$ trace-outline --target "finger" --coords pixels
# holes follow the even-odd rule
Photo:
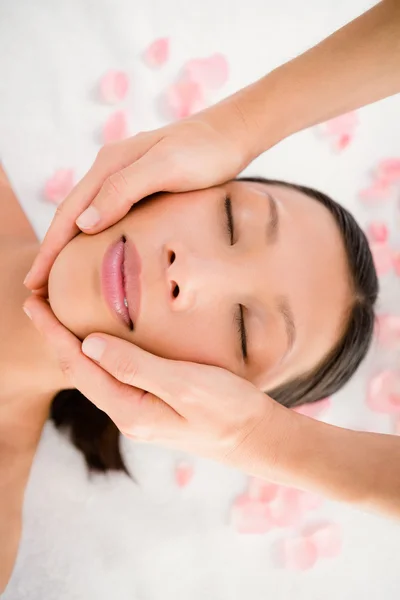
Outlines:
[[[137,387],[150,393],[160,398],[180,414],[182,405],[179,399],[182,395],[185,378],[185,363],[178,361],[165,359],[152,354],[127,341],[105,334],[96,333],[87,337],[82,344],[82,352],[96,361],[109,373],[116,379],[122,383]]]
[[[33,289],[32,292],[33,294],[41,297],[45,299],[48,298],[48,285],[44,285],[44,286],[38,289]]]
[[[76,217],[87,205],[100,188],[101,184],[101,180],[100,175],[91,169],[75,187],[68,197],[59,205],[47,232],[40,247],[39,252],[35,259],[29,272],[25,279],[24,284],[31,290],[43,287],[47,282],[51,268],[56,258],[60,252],[80,231],[75,222]]]
[[[24,283],[30,289],[37,289],[43,286],[47,282],[52,265],[60,252],[80,231],[75,222],[79,215],[87,208],[102,186],[104,180],[113,173],[124,168],[133,161],[137,160],[157,139],[152,132],[140,134],[122,142],[106,145],[100,151],[94,163],[88,172],[59,206],[42,243],[38,254]],[[96,231],[102,230],[101,225]]]
[[[24,307],[28,312],[34,324],[55,352],[68,385],[76,388],[100,409],[107,413],[124,434],[143,440],[162,439],[172,437],[181,425],[182,418],[172,409],[158,398],[139,389],[121,383],[82,353],[80,341],[57,320],[46,301],[38,297],[31,297],[26,302]]]
[[[99,192],[89,207],[77,220],[78,226],[86,233],[96,233],[103,230],[122,219],[136,202],[157,192],[170,190],[173,173],[171,169],[171,159],[167,159],[163,149],[156,144],[148,152],[135,162],[127,167],[111,174],[104,182]]]

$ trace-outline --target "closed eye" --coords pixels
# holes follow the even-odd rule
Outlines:
[[[241,348],[241,353],[244,361],[246,361],[248,356],[247,347],[247,338],[242,305],[238,305],[234,317],[237,332],[239,336],[239,341]],[[226,219],[226,227],[228,232],[231,246],[235,244],[235,231],[231,198],[228,194],[224,199],[224,204]]]
[[[237,311],[235,315],[235,320],[237,327],[238,332],[241,345],[241,351],[244,361],[246,361],[248,357],[247,344],[247,337],[244,320],[243,311],[243,306],[239,305]]]
[[[234,224],[232,206],[231,198],[227,195],[224,202],[226,218],[227,228],[230,237],[230,241],[231,245],[234,245]]]

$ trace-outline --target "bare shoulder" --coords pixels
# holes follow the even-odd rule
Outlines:
[[[37,241],[36,235],[18,201],[5,172],[0,163],[0,238],[20,238],[26,241]]]

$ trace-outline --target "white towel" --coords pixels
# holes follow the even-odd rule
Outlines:
[[[194,468],[193,480],[182,490],[174,481],[174,467],[183,454],[155,447],[124,442],[124,455],[138,481],[137,485],[124,475],[88,476],[80,454],[48,423],[37,454],[26,495],[23,536],[16,566],[4,598],[8,600],[217,600],[277,600],[398,599],[400,586],[398,553],[400,528],[387,520],[328,501],[305,516],[304,525],[327,520],[337,523],[342,529],[343,547],[337,558],[321,560],[305,573],[290,572],[277,567],[275,547],[298,529],[277,528],[262,536],[237,534],[229,518],[232,501],[247,488],[246,476],[208,461],[188,458]],[[100,77],[111,68],[128,72],[132,86],[122,106],[129,114],[131,133],[165,124],[158,110],[160,94],[173,82],[186,60],[223,52],[230,64],[229,83],[209,97],[216,101],[312,45],[371,6],[367,0],[310,0],[301,3],[296,0],[201,0],[148,0],[140,3],[129,0],[1,0],[0,11],[0,154],[17,194],[39,236],[43,236],[55,207],[43,201],[42,188],[55,169],[73,168],[77,178],[88,169],[99,147],[99,131],[114,108],[100,102],[96,91]],[[357,200],[357,192],[370,184],[369,171],[382,158],[400,156],[399,96],[359,111],[359,124],[353,141],[343,152],[332,152],[331,140],[312,130],[297,134],[257,160],[248,172],[295,181],[320,188],[352,209],[364,224],[371,214]],[[344,426],[390,432],[394,429],[391,418],[373,413],[365,406],[365,385],[380,358],[374,354],[344,391],[336,396],[325,419]],[[142,53],[155,38],[169,37],[172,56],[162,69],[151,69],[142,61]],[[385,280],[383,303],[399,302],[399,278]],[[377,209],[372,215],[390,219],[390,209]]]

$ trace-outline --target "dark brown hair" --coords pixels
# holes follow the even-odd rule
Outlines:
[[[353,303],[348,315],[344,334],[337,344],[314,370],[266,392],[273,398],[284,406],[293,407],[306,403],[315,402],[336,392],[350,379],[366,355],[372,339],[374,326],[374,306],[377,299],[379,287],[373,260],[366,237],[352,215],[344,208],[326,195],[314,189],[290,183],[256,177],[242,177],[239,181],[250,181],[273,185],[281,185],[301,192],[324,205],[333,217],[341,233],[348,263],[350,278],[353,288]],[[124,471],[128,473],[120,452],[120,433],[109,417],[88,400],[78,390],[66,390],[57,394],[53,401],[51,409],[51,418],[57,427],[67,430],[73,444],[81,451],[90,470],[105,472],[109,470]]]

